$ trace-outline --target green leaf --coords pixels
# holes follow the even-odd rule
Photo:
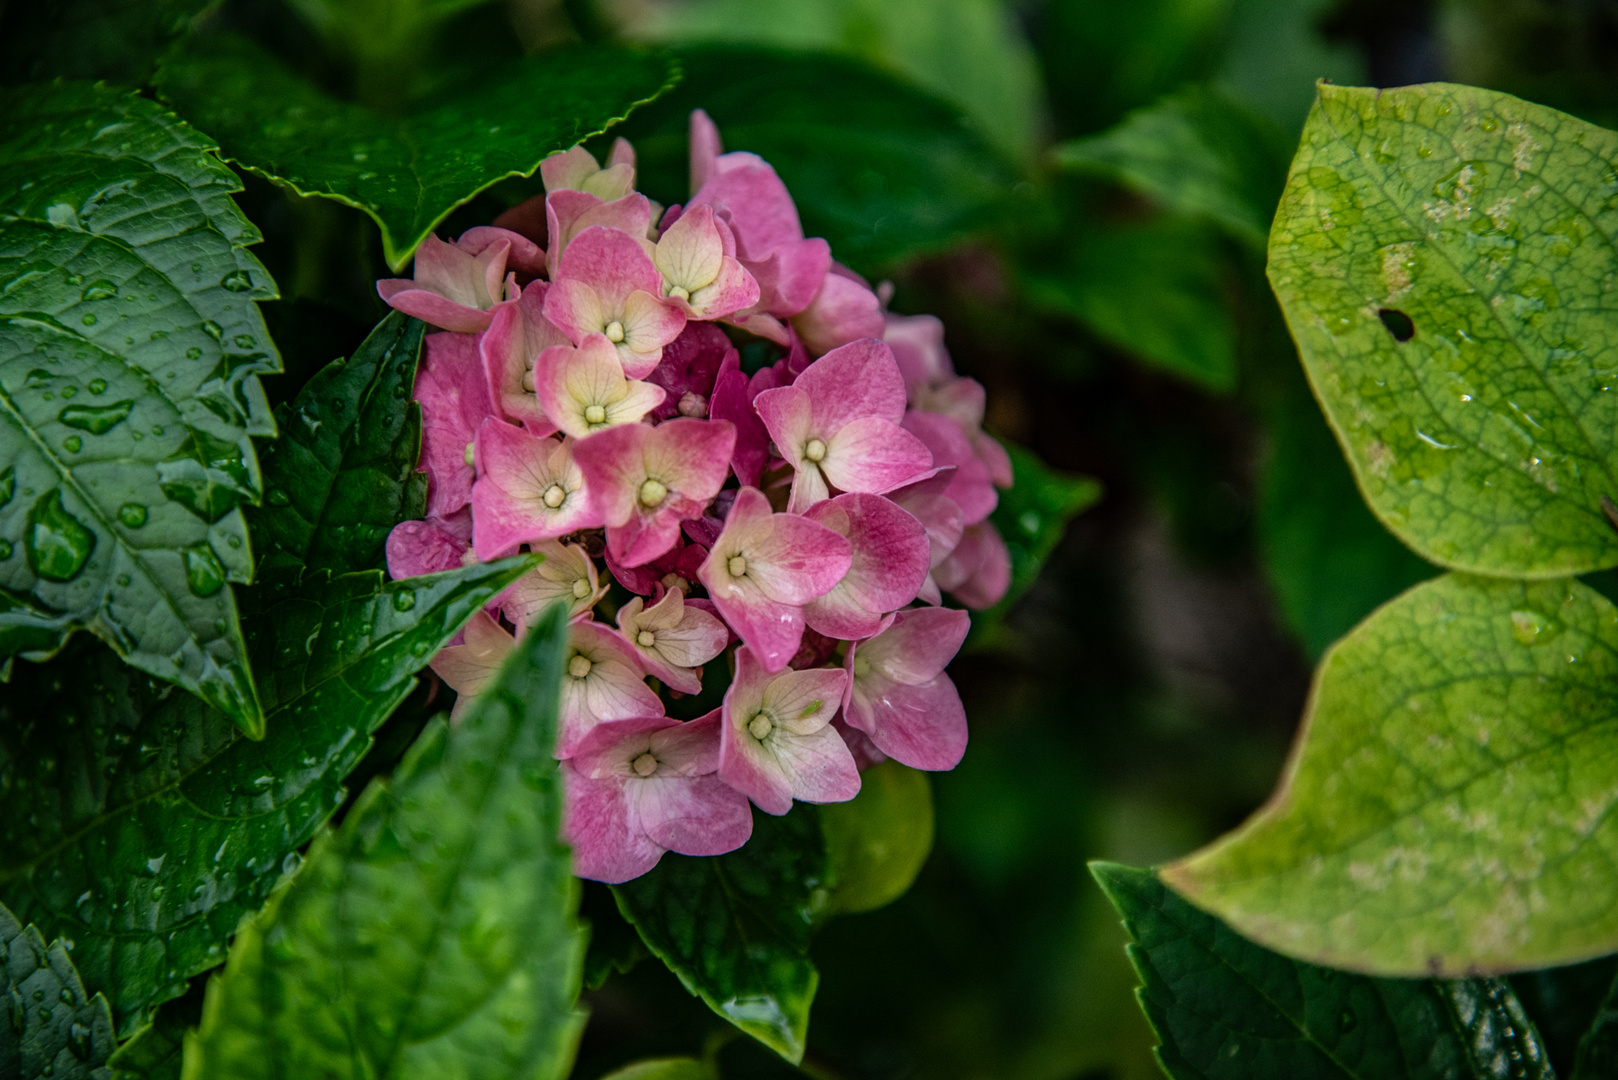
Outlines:
[[[1321,27],[1338,10],[1333,0],[1234,0],[1222,30],[1218,68],[1214,75],[1219,87],[1264,115],[1288,133],[1296,131],[1310,108],[1312,83],[1322,79],[1342,85],[1355,85],[1368,79],[1363,51],[1344,39],[1328,43]]]
[[[543,159],[613,125],[635,107],[663,93],[677,76],[671,60],[662,54],[598,48],[578,48],[533,56],[478,72],[476,79],[408,103],[396,116],[337,99],[290,71],[275,57],[243,38],[223,34],[194,41],[185,53],[163,65],[156,80],[161,93],[189,117],[218,137],[224,156],[259,175],[287,184],[302,195],[321,195],[363,210],[380,226],[387,263],[397,271],[449,212],[501,178],[530,175]]]
[[[1618,535],[1601,510],[1602,496],[1618,497],[1618,404],[1604,354],[1610,304],[1605,283],[1618,267],[1610,237],[1618,227],[1618,135],[1506,95],[1438,84],[1384,91],[1321,85],[1271,236],[1269,273],[1317,394],[1377,517],[1418,553],[1449,568],[1487,574],[1546,578],[1618,565]]]
[[[180,1080],[185,1034],[200,1021],[203,985],[197,984],[183,997],[166,1003],[156,1011],[150,1024],[141,1028],[112,1054],[108,1061],[116,1080]]]
[[[0,704],[0,806],[0,900],[52,933],[75,940],[79,967],[93,988],[106,992],[125,1031],[142,1022],[151,1006],[185,992],[187,978],[224,961],[224,945],[242,917],[260,906],[301,847],[344,799],[343,779],[365,753],[372,733],[414,686],[412,677],[472,614],[531,563],[519,558],[401,582],[385,582],[377,571],[243,589],[251,653],[272,722],[264,741],[242,739],[227,718],[188,696],[141,677],[101,648],[74,648],[52,664],[20,667]]]
[[[1569,1080],[1600,1080],[1618,1074],[1618,980],[1615,980],[1600,1009],[1580,1043],[1575,1064]]]
[[[989,0],[798,0],[788,3],[760,3],[755,0],[698,0],[674,6],[653,7],[629,27],[634,33],[667,42],[718,42],[844,53],[899,74],[963,110],[980,133],[1011,157],[1028,156],[1036,137],[1040,88],[1032,53],[1004,6]]]
[[[1560,1076],[1567,1076],[1573,1071],[1580,1043],[1598,1017],[1618,971],[1618,956],[1610,956],[1579,964],[1515,974],[1509,980],[1525,1011],[1537,1029],[1549,1060]]]
[[[1476,978],[1455,981],[1379,979],[1314,966],[1259,948],[1173,894],[1149,871],[1108,863],[1091,863],[1092,873],[1121,915],[1132,942],[1126,949],[1144,985],[1137,994],[1160,1040],[1156,1055],[1173,1080],[1484,1080],[1554,1080],[1535,1029],[1505,980]]]
[[[0,93],[0,359],[0,556],[0,653],[49,654],[73,627],[88,626],[136,667],[200,695],[252,733],[262,733],[263,715],[244,656],[230,582],[249,581],[252,565],[240,504],[257,502],[261,485],[250,437],[275,430],[257,376],[280,365],[254,301],[276,296],[264,267],[243,249],[260,236],[228,197],[241,186],[212,153],[212,143],[151,102],[99,86],[64,83]]]
[[[990,520],[1008,547],[1012,569],[1011,586],[1000,602],[986,611],[974,612],[971,639],[974,644],[993,640],[1005,615],[1035,582],[1044,563],[1065,534],[1069,520],[1101,499],[1102,488],[1095,479],[1060,473],[1046,466],[1037,455],[1013,443],[1003,443],[1013,465],[1013,488],[999,492],[999,500]]]
[[[107,1080],[110,1074],[104,1065],[114,1046],[114,1032],[107,1002],[100,994],[89,997],[67,952],[73,944],[57,939],[48,945],[34,925],[24,926],[4,905],[0,905],[0,1001],[8,1021],[0,1026],[0,1076],[22,1080],[50,1077],[54,1080]]]
[[[194,19],[216,0],[144,0],[138,4],[120,0],[55,0],[51,3],[8,4],[0,12],[0,68],[7,83],[43,82],[55,78],[102,80],[134,86],[145,82],[160,55],[179,37],[189,31]]]
[[[586,990],[598,990],[613,973],[627,973],[650,955],[635,928],[627,922],[619,910],[609,886],[598,882],[583,881],[579,915],[588,926],[589,942],[583,969],[583,985]]]
[[[1030,297],[1040,307],[1078,319],[1103,339],[1153,365],[1215,392],[1231,391],[1237,383],[1236,330],[1227,297],[1225,256],[1218,235],[1204,224],[1170,216],[1158,216],[1142,222],[1094,222],[1063,248],[1058,264],[1025,269]]]
[[[635,926],[648,947],[679,977],[683,984],[721,1016],[796,1064],[803,1058],[810,1006],[818,983],[818,973],[807,956],[813,917],[824,901],[828,875],[825,845],[814,809],[802,804],[780,819],[755,810],[753,837],[741,849],[726,855],[703,858],[666,854],[651,872],[613,888],[622,914]]]
[[[1607,851],[1618,842],[1618,711],[1611,689],[1618,672],[1618,608],[1577,581],[1519,582],[1448,575],[1418,586],[1379,610],[1328,653],[1320,666],[1297,748],[1275,796],[1237,832],[1163,871],[1167,883],[1261,944],[1310,961],[1392,975],[1503,972],[1571,963],[1618,950],[1618,910],[1610,903],[1618,873]]]
[[[931,852],[934,828],[932,794],[927,774],[890,760],[863,771],[861,789],[853,800],[821,806],[819,812],[834,884],[827,913],[856,913],[877,909],[900,898],[909,888]]]
[[[262,453],[267,506],[250,515],[254,539],[261,547],[261,566],[267,570],[327,569],[339,573],[379,567],[387,535],[398,522],[423,516],[426,477],[415,471],[420,452],[421,419],[411,394],[425,326],[418,321],[393,312],[370,334],[349,361],[336,360],[314,375],[292,402],[276,410],[283,436]]]
[[[374,781],[337,830],[318,837],[301,870],[237,936],[225,970],[209,984],[201,1027],[186,1040],[186,1080],[252,1077],[409,1078],[556,1078],[566,1077],[584,1017],[574,1009],[585,942],[574,920],[578,892],[566,848],[557,839],[561,807],[559,772],[552,757],[566,629],[565,608],[553,605],[526,635],[492,684],[452,729],[441,717],[430,724],[388,782]]]
[[[634,141],[638,156],[638,187],[657,199],[682,203],[689,195],[687,141],[690,110],[703,107],[719,126],[725,149],[756,152],[776,168],[795,200],[806,235],[827,238],[835,258],[872,275],[910,257],[944,248],[992,225],[1004,211],[1017,175],[948,106],[868,66],[839,57],[713,45],[680,50],[684,79],[672,93],[641,110],[616,132]]]
[[[1242,241],[1262,249],[1285,174],[1285,151],[1273,126],[1227,96],[1211,89],[1193,87],[1135,112],[1117,126],[1096,135],[1058,145],[1055,158],[1064,167],[1106,175],[1153,198],[1169,210],[1212,221]]]
[[[608,1075],[602,1080],[714,1080],[714,1074],[698,1060],[687,1058],[665,1058],[634,1063]]]

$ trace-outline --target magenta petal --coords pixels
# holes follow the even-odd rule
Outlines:
[[[848,573],[830,592],[804,606],[806,625],[824,635],[853,641],[875,634],[882,613],[896,610],[915,599],[924,584],[929,570],[929,546],[926,532],[919,520],[884,497],[864,494],[846,494],[813,507],[806,516],[828,526],[851,541],[854,561]]]
[[[466,333],[475,333],[488,328],[493,312],[456,303],[437,293],[419,288],[416,282],[405,279],[390,279],[377,282],[378,293],[385,302],[393,308],[443,330]]]
[[[860,282],[834,272],[825,276],[821,287],[810,304],[792,319],[792,324],[811,353],[820,355],[857,340],[879,338],[885,328],[880,302],[872,290]]]
[[[829,352],[808,366],[793,384],[813,398],[816,427],[832,434],[853,420],[875,416],[897,423],[904,417],[906,396],[902,377],[889,347],[873,337],[844,345]]]
[[[553,538],[600,524],[578,471],[572,467],[567,447],[553,438],[541,438],[492,417],[483,422],[477,437],[476,453],[481,473],[472,490],[474,545],[484,562],[513,553],[520,544]],[[555,508],[546,503],[546,495],[554,486],[562,498]]]
[[[701,189],[717,172],[717,160],[722,151],[721,139],[717,127],[704,110],[696,109],[691,113],[689,127],[689,146],[690,190],[694,193]]]
[[[819,466],[830,484],[839,490],[881,494],[914,482],[932,467],[933,459],[925,444],[897,424],[876,416],[868,416],[844,425],[828,442],[826,456]]]
[[[469,503],[474,475],[472,467],[466,460],[466,451],[483,419],[493,411],[476,338],[469,334],[441,333],[427,336],[413,396],[422,406],[423,428],[421,466],[429,475],[428,514],[445,517]]]
[[[561,764],[565,797],[562,834],[573,849],[573,871],[579,877],[615,884],[627,881],[646,873],[659,861],[664,849],[643,833],[631,830],[625,788],[627,781],[620,778],[589,779],[580,774],[565,761]]]
[[[977,455],[971,443],[956,421],[942,414],[912,411],[906,414],[903,425],[905,429],[918,437],[927,447],[936,466],[952,467],[956,470],[944,492],[961,507],[966,525],[975,524],[987,518],[998,504],[998,495],[992,482],[989,468]]]
[[[690,856],[713,856],[735,850],[746,842],[752,831],[751,812],[746,795],[728,785],[717,775],[690,777],[654,777],[629,783],[629,793],[641,825],[652,840],[667,849]]]
[[[779,603],[801,605],[829,591],[844,577],[852,563],[852,550],[848,540],[822,525],[799,515],[781,513],[772,515],[770,532],[762,540],[739,549],[748,562],[748,577],[755,581],[763,594]],[[712,551],[720,553],[728,550],[723,534]]]
[[[749,258],[761,258],[775,249],[802,241],[803,234],[796,208],[786,187],[772,167],[754,155],[733,154],[688,201],[687,210],[704,204],[727,210],[740,249]]]
[[[955,372],[943,341],[943,323],[933,315],[907,316],[888,313],[885,317],[885,327],[882,336],[892,349],[908,388],[913,392],[917,389],[954,376]]]
[[[846,718],[850,725],[866,733],[882,752],[910,767],[933,771],[953,769],[963,757],[968,738],[967,721],[957,690],[947,675],[942,674],[916,687],[873,675],[856,680]]]
[[[587,282],[600,293],[621,302],[636,290],[656,295],[661,291],[661,276],[639,240],[627,233],[606,226],[592,226],[579,233],[562,255],[556,281],[571,280]]]
[[[970,617],[963,611],[939,608],[922,608],[899,612],[888,629],[874,639],[856,646],[866,665],[885,677],[901,683],[919,685],[938,677],[957,653],[970,628]]]
[[[757,486],[768,456],[769,435],[766,427],[753,407],[748,377],[740,371],[738,354],[731,352],[726,357],[717,376],[709,408],[709,417],[732,422],[738,434],[730,466],[743,487]]]
[[[968,528],[963,538],[962,547],[974,542],[981,551],[976,567],[968,578],[948,590],[967,607],[979,610],[991,607],[1000,601],[1009,589],[1011,578],[1010,556],[1005,544],[991,522],[986,521]]]
[[[492,225],[474,227],[463,233],[457,240],[455,246],[473,255],[480,254],[495,243],[503,241],[508,245],[503,271],[516,271],[528,277],[545,273],[545,253],[539,245],[520,233]]]

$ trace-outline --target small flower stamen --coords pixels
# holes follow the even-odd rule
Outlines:
[[[819,463],[825,459],[827,451],[826,445],[822,440],[815,438],[808,441],[804,448],[804,456],[809,462]]]
[[[747,730],[755,739],[762,740],[769,736],[774,729],[774,724],[771,718],[766,714],[761,712],[753,717],[747,725]]]
[[[469,467],[474,466],[475,448],[475,443],[469,441],[465,446],[463,453],[463,459],[465,464]]]
[[[655,479],[647,478],[640,486],[638,493],[638,499],[643,506],[650,507],[659,506],[667,496],[669,490],[663,483]]]
[[[741,577],[745,575],[747,571],[747,562],[744,556],[740,555],[736,555],[729,558],[726,565],[727,571],[731,577]]]
[[[655,773],[659,766],[658,760],[649,752],[644,752],[634,759],[631,766],[636,775],[643,777],[648,777]]]
[[[572,588],[572,594],[577,599],[583,599],[590,593],[590,587],[588,581],[582,577],[574,581]]]
[[[644,648],[652,648],[655,644],[656,640],[654,632],[643,630],[638,632],[636,639],[637,644]]]
[[[622,322],[613,319],[604,329],[604,333],[608,340],[616,344],[625,341],[625,329]]]
[[[676,285],[669,289],[668,295],[672,298],[683,301],[687,301],[690,297],[690,293],[686,288]]]
[[[560,485],[552,483],[543,493],[542,500],[547,507],[553,509],[559,508],[566,500],[566,492]]]
[[[584,656],[577,654],[570,659],[568,666],[568,672],[574,679],[583,679],[588,676],[593,666],[591,660]]]
[[[584,409],[584,418],[588,424],[596,425],[604,423],[606,419],[606,410],[602,405],[596,404],[591,404]]]

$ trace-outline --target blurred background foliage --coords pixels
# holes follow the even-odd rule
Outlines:
[[[640,149],[642,190],[668,203],[685,196],[684,116],[699,104],[715,115],[730,148],[757,150],[775,163],[797,198],[807,227],[858,272],[895,283],[894,309],[940,315],[958,368],[988,386],[990,428],[1062,470],[1099,478],[1105,495],[1060,538],[1033,588],[953,666],[974,730],[964,764],[932,779],[937,841],[916,885],[895,904],[827,922],[815,944],[822,980],[801,1072],[729,1030],[656,963],[636,964],[638,945],[597,886],[584,899],[600,945],[578,1078],[591,1080],[642,1056],[700,1054],[727,1080],[798,1076],[845,1080],[1128,1080],[1157,1076],[1117,917],[1084,870],[1090,858],[1146,865],[1186,852],[1235,825],[1269,793],[1281,766],[1319,653],[1378,604],[1433,573],[1371,518],[1310,393],[1262,272],[1267,226],[1317,78],[1384,86],[1445,79],[1506,90],[1610,126],[1618,124],[1618,4],[1605,0],[416,0],[65,0],[47,5],[11,0],[0,11],[0,79],[11,84],[59,74],[147,86],[163,52],[189,29],[250,32],[303,73],[383,111],[506,57],[580,40],[665,44],[683,57],[684,83],[617,129]],[[248,177],[242,205],[267,236],[259,251],[284,297],[264,307],[288,371],[264,380],[273,400],[285,400],[326,360],[349,353],[384,312],[371,283],[386,274],[375,226],[359,212]],[[537,180],[508,180],[472,199],[438,230],[450,236],[537,191]]]

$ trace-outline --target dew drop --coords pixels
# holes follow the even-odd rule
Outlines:
[[[127,587],[131,584],[132,580],[131,576],[125,572],[117,576],[116,583],[121,587]]]
[[[199,348],[194,346],[187,349],[185,354],[187,359],[194,360],[200,359],[203,351]]]
[[[61,390],[60,395],[63,399],[70,399],[76,396],[78,392],[78,388],[72,385],[68,385]]]
[[[54,488],[38,498],[28,513],[24,542],[29,566],[37,576],[52,581],[64,582],[72,579],[82,570],[95,546],[96,537],[88,528],[70,514],[63,505],[59,488]]]
[[[405,612],[412,610],[417,602],[413,590],[402,590],[395,593],[393,599],[393,605],[396,611]]]
[[[148,508],[143,504],[131,502],[122,505],[118,511],[118,516],[121,523],[130,528],[140,528],[146,523],[148,516]]]
[[[243,292],[252,289],[252,280],[250,275],[247,271],[239,269],[226,274],[220,281],[221,287],[233,292]]]
[[[4,468],[0,473],[0,508],[8,505],[15,493],[16,482],[15,477],[15,465]]]
[[[10,558],[13,553],[13,544],[8,540],[0,539],[0,561]]]
[[[105,380],[100,378],[94,378],[88,384],[88,390],[93,395],[99,395],[106,390],[107,384]]]
[[[1357,1025],[1357,1017],[1352,1009],[1344,1009],[1340,1015],[1339,1020],[1339,1024],[1342,1031],[1346,1033],[1353,1030]]]
[[[273,489],[267,493],[268,502],[274,506],[286,506],[290,504],[290,498],[284,490],[277,489]]]
[[[246,334],[240,334],[233,337],[233,343],[236,347],[244,349],[251,349],[257,344],[255,339],[252,335]]]
[[[70,436],[63,440],[63,445],[65,449],[71,453],[78,453],[82,448],[82,438],[76,436]]]
[[[209,336],[218,342],[222,338],[223,328],[217,323],[210,320],[201,324],[201,329]]]
[[[133,400],[124,400],[102,406],[83,405],[63,407],[56,418],[64,425],[96,435],[104,434],[127,418],[134,404]]]
[[[182,550],[183,561],[188,585],[192,592],[199,597],[212,596],[221,590],[225,583],[225,572],[217,557],[205,541]]]
[[[81,293],[81,301],[97,301],[114,298],[118,295],[118,288],[111,280],[99,279],[84,287]]]
[[[75,1022],[70,1025],[69,1034],[69,1048],[72,1054],[81,1061],[87,1061],[91,1053],[91,1029],[85,1024]]]
[[[86,326],[92,326],[96,324],[97,318],[93,313],[87,313],[81,317],[81,323]]]

